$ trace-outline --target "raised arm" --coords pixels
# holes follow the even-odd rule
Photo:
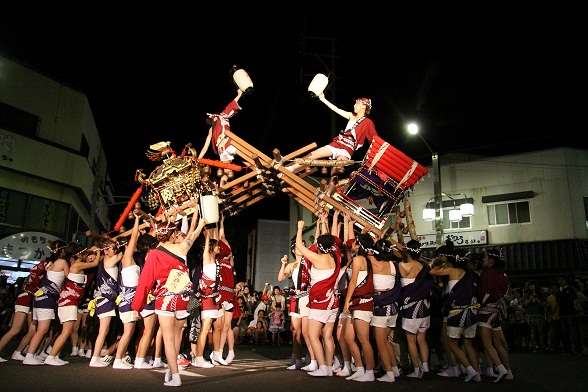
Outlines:
[[[271,285],[269,283],[265,283],[264,286],[262,293],[262,297],[265,296],[267,296],[267,288],[270,287],[270,294],[271,292]]]
[[[224,216],[221,211],[220,217],[218,238],[219,240],[223,240],[225,239],[224,220]]]
[[[327,234],[329,234],[328,221],[328,212],[324,211],[322,211],[319,215],[320,235]]]
[[[319,100],[322,102],[329,108],[336,113],[345,118],[349,120],[353,114],[352,112],[349,112],[341,109],[336,106],[330,102],[325,98],[324,93],[319,94]]]
[[[346,231],[347,239],[345,240],[355,240],[355,236],[354,227],[356,220],[352,219],[351,211],[346,213],[347,225],[347,233]]]
[[[134,213],[135,221],[133,227],[131,231],[131,235],[124,252],[122,258],[122,268],[135,264],[133,257],[133,255],[138,238],[139,232],[140,216]]]
[[[302,232],[305,224],[303,220],[298,220],[298,229],[296,239],[296,247],[299,252],[307,259],[312,263],[319,261],[319,256],[317,253],[313,252],[306,248],[306,247],[302,241]]]
[[[211,142],[212,136],[212,127],[210,127],[208,133],[208,134],[203,147],[198,156],[198,159],[202,159],[208,150]]]
[[[238,89],[237,91],[237,95],[234,100],[236,102],[238,102],[241,97],[243,93],[241,89]]]
[[[330,234],[336,237],[339,237],[340,235],[339,230],[340,232],[339,222],[338,218],[340,213],[340,211],[336,209],[335,210],[333,215],[333,219],[331,228],[331,232]]]
[[[193,201],[192,204],[194,207],[194,212],[193,212],[191,221],[190,226],[187,233],[186,234],[186,238],[191,238],[193,242],[200,234],[202,229],[198,230],[196,225],[196,221],[198,221],[199,213],[199,211],[195,201]]]
[[[295,263],[288,264],[288,257],[289,256],[285,255],[281,258],[281,265],[280,269],[278,273],[278,281],[281,282],[285,280],[292,271],[292,267]]]
[[[350,216],[350,212],[348,211],[346,211],[344,215],[344,228],[343,233],[344,235],[343,239],[345,243],[349,240],[349,228]]]
[[[97,266],[98,266],[100,259],[100,249],[96,247],[92,251],[97,254],[93,261],[89,262],[87,261],[83,263],[80,263],[79,268],[82,270],[93,268]]]

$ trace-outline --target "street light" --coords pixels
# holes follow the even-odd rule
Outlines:
[[[414,135],[418,135],[432,154],[432,170],[434,181],[434,207],[435,212],[434,216],[436,236],[436,245],[441,247],[443,240],[443,221],[442,198],[440,171],[440,165],[437,153],[433,151],[427,142],[419,132],[419,127],[417,123],[412,122],[412,123],[407,124],[407,129],[410,134]]]

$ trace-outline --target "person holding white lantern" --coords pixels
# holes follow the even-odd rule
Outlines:
[[[230,130],[230,126],[229,119],[242,109],[237,103],[244,92],[239,88],[237,91],[237,95],[226,107],[220,114],[213,114],[209,113],[205,123],[210,126],[204,146],[197,158],[203,158],[209,147],[212,139],[213,143],[213,150],[215,154],[219,155],[220,161],[226,163],[231,163],[234,159],[237,150],[235,146],[231,144],[231,139],[226,135],[226,131]],[[220,182],[221,187],[229,180],[228,176],[231,170],[224,169]]]
[[[311,160],[325,158],[340,160],[350,160],[354,152],[361,148],[366,141],[371,142],[374,136],[378,136],[374,123],[369,117],[372,107],[371,99],[362,97],[357,99],[351,112],[340,109],[325,98],[324,93],[317,94],[319,100],[336,113],[348,120],[345,129],[328,144],[313,151],[304,158]],[[337,181],[337,175],[343,172],[342,167],[334,167],[331,172],[333,186]],[[293,172],[303,165],[296,163],[287,167],[287,169]],[[335,187],[331,186],[328,192],[330,195]]]

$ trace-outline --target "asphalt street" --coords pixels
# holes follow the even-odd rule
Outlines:
[[[447,379],[434,375],[425,380],[416,380],[401,376],[392,384],[380,382],[361,383],[337,377],[327,378],[316,378],[309,376],[303,371],[289,371],[285,369],[290,363],[291,346],[255,346],[241,345],[236,348],[236,360],[228,366],[217,366],[211,369],[200,369],[190,366],[181,372],[183,388],[201,392],[248,391],[276,391],[280,392],[297,391],[385,391],[414,392],[416,387],[419,391],[438,391],[443,390],[484,392],[560,391],[571,392],[588,390],[588,356],[567,356],[551,354],[515,353],[510,356],[515,380],[494,384],[490,378],[484,378],[478,383],[465,383],[460,379]],[[164,370],[116,370],[112,368],[89,368],[87,359],[65,356],[61,358],[71,361],[68,365],[60,367],[44,366],[27,366],[12,360],[0,364],[0,391],[137,391],[146,392],[163,390]]]

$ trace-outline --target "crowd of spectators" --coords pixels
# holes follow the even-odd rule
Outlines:
[[[569,276],[558,276],[540,283],[538,280],[529,280],[521,287],[515,287],[510,290],[507,302],[507,317],[504,329],[510,351],[525,351],[537,353],[588,354],[588,306],[586,280]]]

